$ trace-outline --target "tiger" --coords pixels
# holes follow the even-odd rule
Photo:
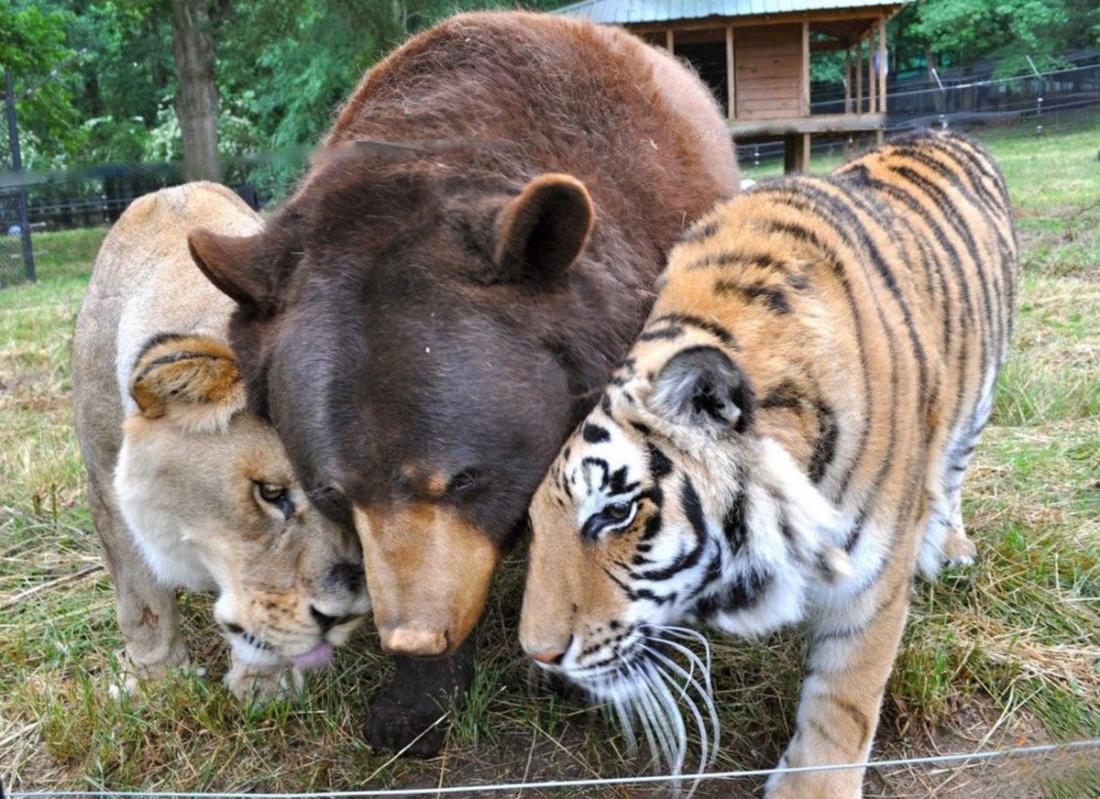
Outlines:
[[[752,639],[797,622],[807,627],[809,647],[793,736],[765,786],[767,797],[861,797],[864,768],[789,772],[781,769],[866,762],[908,611],[915,575],[935,576],[943,566],[971,563],[977,552],[964,527],[960,503],[962,482],[992,408],[995,382],[1009,349],[1018,279],[1018,246],[1006,181],[981,144],[954,132],[921,131],[891,141],[825,176],[793,175],[762,183],[718,206],[692,226],[670,254],[653,309],[632,350],[592,410],[563,446],[530,505],[531,540],[519,635],[527,657],[615,708],[624,720],[636,719],[678,770],[686,747],[683,716],[672,699],[690,689],[710,693],[671,658],[704,625]]]

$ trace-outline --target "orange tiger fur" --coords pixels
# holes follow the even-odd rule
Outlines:
[[[794,736],[781,762],[790,766],[863,761],[869,753],[883,693],[907,615],[911,582],[917,569],[932,577],[944,562],[968,562],[975,552],[963,529],[959,501],[962,479],[990,410],[994,382],[1008,350],[1017,280],[1017,247],[1006,186],[995,164],[979,145],[957,134],[924,132],[894,141],[826,177],[796,176],[771,182],[721,205],[697,223],[672,254],[647,326],[600,403],[565,446],[532,502],[533,535],[520,638],[530,656],[618,704],[641,705],[644,724],[667,708],[662,687],[676,675],[654,640],[669,642],[668,626],[684,619],[751,636],[805,618],[812,640]],[[775,776],[768,783],[769,797],[859,797],[861,769]],[[683,761],[683,745],[666,754]]]

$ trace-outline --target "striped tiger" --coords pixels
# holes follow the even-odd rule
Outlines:
[[[792,176],[764,184],[721,205],[695,225],[672,252],[648,323],[599,403],[564,446],[534,498],[530,512],[533,534],[519,637],[528,656],[641,722],[648,738],[679,770],[686,750],[685,724],[675,698],[694,686],[714,713],[708,691],[671,658],[696,631],[678,624],[711,625],[729,633],[755,638],[789,623],[806,622],[811,642],[794,732],[780,767],[864,762],[869,753],[885,688],[902,633],[915,572],[933,577],[944,564],[966,564],[976,555],[959,512],[962,481],[991,408],[994,387],[1012,333],[1017,276],[1017,244],[1006,186],[997,166],[976,142],[951,132],[922,132],[898,139],[824,177]],[[768,797],[860,797],[864,772],[853,769],[775,774],[767,782]],[[689,707],[703,735],[702,715],[693,701]]]

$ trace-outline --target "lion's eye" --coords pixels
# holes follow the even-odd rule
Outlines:
[[[268,502],[274,504],[286,496],[286,489],[285,487],[267,483],[261,483],[259,486],[259,491],[262,498]]]
[[[288,519],[295,513],[295,506],[286,487],[281,485],[265,482],[255,482],[253,491],[262,502],[275,508],[283,515],[284,519]]]

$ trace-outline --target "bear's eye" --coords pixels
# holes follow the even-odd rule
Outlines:
[[[482,482],[481,477],[481,473],[475,469],[466,469],[453,476],[447,486],[446,493],[452,496],[458,496],[466,493],[477,486]]]
[[[254,492],[262,502],[277,509],[283,515],[284,519],[288,519],[295,513],[295,506],[290,496],[286,486],[261,481],[254,483]]]

